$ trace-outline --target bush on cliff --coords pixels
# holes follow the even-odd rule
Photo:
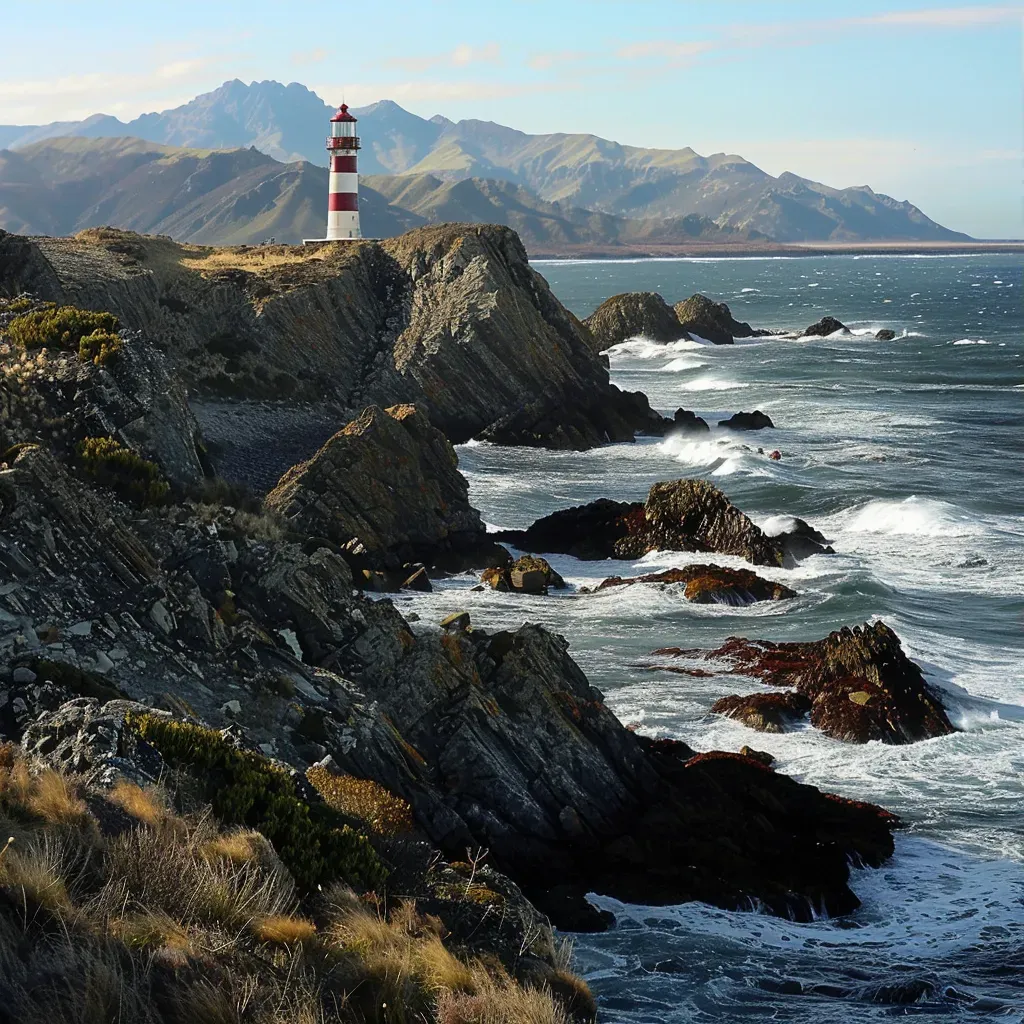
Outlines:
[[[239,1024],[280,1024],[291,1021],[324,1024],[477,1024],[569,1024],[566,1012],[549,991],[520,988],[500,966],[469,959],[454,946],[437,919],[422,915],[410,900],[386,912],[338,884],[303,898],[268,840],[257,831],[229,829],[207,813],[179,814],[164,791],[121,782],[111,790],[90,789],[79,779],[27,761],[17,747],[0,746],[0,831],[13,838],[0,851],[0,936],[5,1018],[23,1024],[190,1024],[194,1021]]]
[[[82,469],[99,484],[113,490],[124,499],[144,507],[163,504],[169,495],[170,488],[156,463],[143,458],[110,437],[87,437],[76,446],[77,462]]]
[[[122,343],[116,333],[119,328],[118,318],[110,313],[85,310],[72,306],[34,310],[16,318],[8,325],[8,334],[12,343],[23,350],[50,348],[77,353],[81,360],[103,364],[111,361],[119,352]]]
[[[217,732],[195,725],[148,716],[132,721],[133,729],[156,749],[172,767],[181,768],[200,781],[203,795],[223,822],[259,829],[273,844],[280,857],[303,889],[310,890],[339,879],[363,891],[381,889],[388,874],[367,838],[343,823],[329,806],[306,803],[297,797],[294,783],[286,773],[255,753],[237,750]]]

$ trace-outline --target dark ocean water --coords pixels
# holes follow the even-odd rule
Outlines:
[[[803,1022],[869,1021],[918,1015],[957,1020],[1024,1020],[1024,275],[1024,258],[1011,256],[921,257],[821,257],[817,258],[538,263],[558,297],[581,317],[613,293],[632,290],[659,290],[671,303],[698,291],[729,303],[738,320],[797,331],[829,313],[849,325],[853,335],[809,340],[762,339],[727,347],[690,342],[662,345],[637,338],[610,351],[613,379],[622,387],[644,390],[665,413],[684,405],[713,423],[738,410],[762,409],[777,429],[748,435],[713,429],[710,438],[638,442],[584,453],[555,453],[472,444],[458,449],[474,503],[495,526],[519,527],[557,508],[598,498],[640,499],[653,481],[689,476],[710,478],[761,525],[779,516],[800,515],[831,537],[838,555],[812,557],[794,570],[764,570],[801,593],[795,601],[739,609],[690,605],[678,594],[644,586],[605,595],[528,598],[469,591],[470,577],[408,601],[428,622],[464,606],[482,626],[537,620],[569,637],[574,654],[620,717],[654,734],[680,737],[698,749],[736,750],[747,741],[776,755],[781,770],[832,791],[880,803],[906,818],[893,862],[881,871],[855,871],[854,886],[864,906],[847,918],[798,924],[753,913],[727,913],[696,904],[672,908],[628,907],[597,897],[618,916],[616,929],[577,941],[577,966],[590,980],[607,1021],[651,1024],[758,1019]],[[845,745],[809,730],[769,737],[707,714],[713,700],[742,686],[736,679],[692,679],[637,670],[636,662],[660,646],[711,647],[736,634],[776,640],[818,638],[834,628],[878,618],[888,621],[943,695],[959,734],[906,747]],[[550,559],[572,583],[700,560],[692,556],[654,553],[635,566]],[[882,326],[900,335],[889,343],[873,339]],[[777,464],[756,450],[782,450]]]

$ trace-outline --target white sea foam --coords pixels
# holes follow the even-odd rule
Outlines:
[[[706,365],[706,362],[690,357],[680,357],[671,361],[661,368],[663,372],[678,372],[692,369],[696,369]]]
[[[669,354],[702,348],[711,342],[686,339],[682,339],[672,342],[664,343],[641,337],[637,337],[615,345],[606,350],[606,354],[611,358],[626,357],[645,360],[663,358]]]
[[[846,528],[852,532],[894,535],[915,535],[931,537],[964,537],[980,532],[979,524],[948,503],[936,499],[922,498],[915,495],[902,500],[878,500],[869,502],[856,510]]]
[[[984,339],[961,339],[956,341],[952,342],[952,346],[982,345],[989,345],[988,341]]]
[[[709,375],[702,375],[680,384],[682,390],[693,392],[708,391],[729,391],[747,388],[748,384]]]

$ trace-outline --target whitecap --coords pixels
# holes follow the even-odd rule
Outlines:
[[[711,342],[698,341],[687,339],[682,339],[667,343],[659,342],[643,337],[636,337],[617,344],[605,350],[608,357],[630,357],[644,360],[662,358],[667,354],[702,348]]]
[[[939,500],[914,495],[901,500],[871,500],[856,510],[846,528],[853,532],[893,535],[913,535],[935,537],[954,537],[974,534],[979,531],[979,526],[954,506]]]
[[[685,370],[696,369],[706,365],[704,361],[693,358],[680,357],[671,361],[661,368],[663,372],[677,372]]]
[[[746,388],[748,384],[720,378],[708,375],[701,375],[680,385],[681,389],[688,391],[728,391]]]

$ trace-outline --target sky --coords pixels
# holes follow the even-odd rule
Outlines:
[[[38,124],[107,112],[123,119],[173,107],[230,79],[300,81],[332,103],[360,105],[387,98],[418,114],[491,120],[530,132],[587,132],[630,145],[740,154],[774,175],[787,170],[838,187],[862,185],[915,204],[940,223],[982,238],[1024,238],[1024,105],[1022,79],[1024,4],[924,3],[911,0],[629,0],[371,0],[365,3],[312,0],[178,0],[174,3],[109,0],[0,2],[0,124]]]

